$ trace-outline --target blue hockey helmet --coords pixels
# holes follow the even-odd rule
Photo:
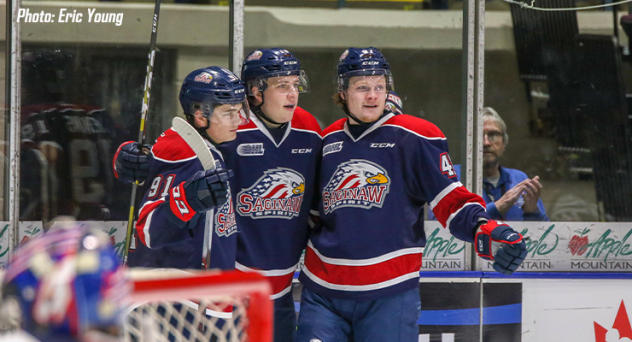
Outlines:
[[[215,106],[226,104],[236,105],[239,104],[243,105],[241,112],[243,125],[243,120],[247,121],[249,113],[248,104],[246,100],[246,88],[243,82],[232,72],[224,68],[216,66],[212,66],[205,68],[196,70],[187,75],[180,90],[179,99],[185,115],[192,116],[198,110],[202,110],[207,119],[213,112]]]
[[[242,80],[248,84],[248,95],[253,95],[251,88],[257,86],[262,93],[267,87],[266,79],[274,77],[289,76],[295,75],[299,77],[298,92],[303,93],[309,92],[309,83],[305,73],[300,66],[300,62],[292,53],[285,49],[281,48],[273,48],[269,49],[261,49],[251,52],[244,61],[242,69]]]
[[[87,227],[75,222],[66,222],[61,226],[56,226],[40,237],[31,240],[18,251],[7,267],[5,277],[2,283],[2,307],[14,317],[3,317],[14,324],[41,340],[47,341],[54,340],[83,341],[84,337],[102,334],[109,336],[120,336],[124,312],[123,301],[132,288],[125,276],[119,260],[112,246],[108,235],[96,227]]]
[[[394,87],[389,65],[382,53],[377,49],[373,47],[363,48],[355,48],[351,47],[344,51],[339,60],[338,69],[338,88],[339,92],[346,90],[349,85],[349,78],[356,76],[386,76],[387,86],[387,91],[393,91]]]

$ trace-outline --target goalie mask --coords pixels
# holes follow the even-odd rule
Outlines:
[[[195,70],[186,77],[182,85],[179,97],[182,108],[190,123],[193,123],[192,118],[197,111],[202,111],[203,115],[208,119],[208,125],[212,124],[219,125],[243,125],[249,122],[249,108],[246,99],[246,89],[243,82],[233,73],[227,69],[215,66],[212,66],[207,68]],[[207,125],[203,130],[209,129]]]
[[[80,227],[76,222],[66,223],[61,227],[54,227],[42,236],[32,240],[18,251],[8,266],[2,286],[2,297],[1,304],[3,325],[24,330],[41,340],[48,341],[56,340],[75,341],[100,340],[105,341],[116,340],[120,337],[123,316],[122,303],[131,288],[119,264],[119,260],[111,246],[108,235],[96,228]]]

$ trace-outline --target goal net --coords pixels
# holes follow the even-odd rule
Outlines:
[[[270,299],[271,289],[267,280],[257,273],[198,271],[187,272],[182,270],[157,270],[127,269],[132,285],[131,292],[124,303],[125,315],[121,338],[124,342],[244,342],[272,342],[272,303]],[[8,333],[19,331],[21,310],[2,305],[0,311],[0,341],[5,341]],[[0,285],[4,271],[0,269]]]
[[[158,341],[239,342],[243,341],[260,342],[272,342],[272,304],[270,300],[270,286],[263,276],[253,273],[230,272],[214,273],[203,272],[192,274],[177,270],[164,272],[151,271],[147,272],[132,271],[130,274],[134,284],[124,328],[125,341]]]

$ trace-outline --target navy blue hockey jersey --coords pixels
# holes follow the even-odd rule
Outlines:
[[[212,229],[210,264],[206,267],[227,270],[234,270],[235,262],[237,226],[235,220],[234,209],[229,191],[227,203],[218,209],[205,212],[186,215],[182,217],[176,216],[170,207],[170,198],[172,190],[191,178],[195,173],[203,168],[195,153],[174,129],[169,129],[160,136],[151,150],[150,171],[146,183],[146,191],[142,200],[136,225],[136,249],[129,252],[129,266],[135,266],[188,269],[199,269],[204,267],[202,259],[206,225],[211,225]],[[226,169],[221,154],[211,144],[207,143],[216,161],[217,166]]]
[[[395,115],[391,113],[381,118],[355,140],[347,128],[347,119],[338,120],[323,132],[323,147],[319,187],[322,198],[319,209],[323,228],[310,234],[303,271],[299,279],[310,290],[333,297],[352,299],[374,299],[403,292],[418,286],[423,250],[426,240],[423,224],[423,204],[428,203],[442,225],[449,228],[454,236],[465,241],[473,241],[475,227],[480,217],[487,218],[484,201],[478,196],[471,193],[458,181],[448,154],[447,139],[436,126],[424,120],[407,115]]]
[[[58,215],[74,215],[80,220],[95,219],[100,220],[108,218],[104,215],[116,200],[121,200],[124,195],[112,191],[114,178],[110,166],[110,162],[117,133],[113,121],[104,108],[82,105],[59,103],[48,103],[25,106],[21,109],[22,166],[20,171],[22,175],[20,198],[20,220],[49,220]]]
[[[278,298],[290,292],[293,275],[307,241],[308,227],[308,219],[314,193],[317,165],[320,158],[321,144],[320,127],[312,115],[300,108],[296,108],[293,119],[281,141],[277,144],[262,122],[253,115],[250,123],[239,128],[237,137],[234,141],[220,145],[220,149],[224,155],[228,168],[234,170],[235,176],[230,183],[235,203],[236,219],[239,228],[236,269],[243,271],[256,271],[270,278],[273,290],[272,300]]]

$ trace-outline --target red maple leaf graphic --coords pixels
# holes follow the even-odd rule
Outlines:
[[[618,330],[620,338],[626,337],[632,340],[632,329],[628,315],[623,301],[622,301],[618,311],[614,322],[612,328]],[[600,325],[596,322],[594,322],[594,325],[596,342],[606,342],[606,335],[608,330]]]

